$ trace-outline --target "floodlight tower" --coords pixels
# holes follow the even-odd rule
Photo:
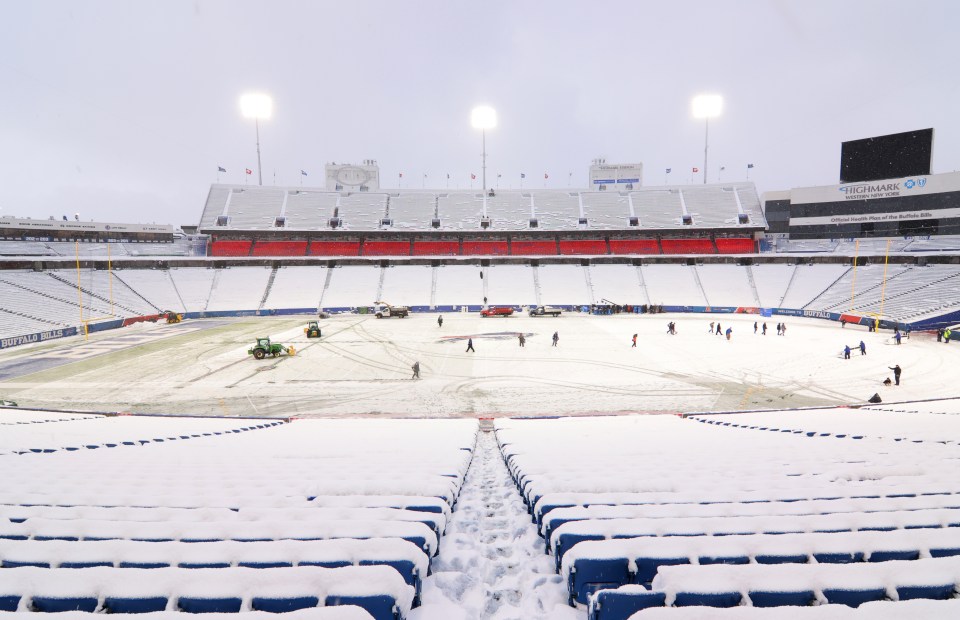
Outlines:
[[[693,116],[696,118],[703,118],[705,122],[704,174],[702,179],[705,185],[707,182],[708,150],[709,128],[709,119],[714,118],[719,116],[722,110],[723,101],[721,95],[710,94],[706,95],[699,95],[693,98],[692,103]]]
[[[261,156],[260,152],[259,129],[259,119],[267,119],[271,118],[273,106],[271,97],[263,93],[248,93],[240,97],[240,104],[242,115],[246,118],[252,118],[255,120],[256,136],[257,160],[258,184],[262,186]]]
[[[486,163],[485,140],[485,134],[486,130],[496,127],[497,121],[496,111],[490,106],[483,105],[473,108],[471,116],[471,123],[473,128],[482,130],[482,175],[483,193],[486,194]]]

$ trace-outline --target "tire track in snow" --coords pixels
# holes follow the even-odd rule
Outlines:
[[[566,589],[561,576],[555,573],[551,557],[543,553],[543,544],[512,481],[492,433],[481,433],[471,465],[433,567],[433,574],[424,581],[423,605],[408,616],[412,620],[568,620],[583,620],[585,613],[568,606]]]

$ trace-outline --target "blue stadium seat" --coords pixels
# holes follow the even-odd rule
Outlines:
[[[749,564],[750,561],[748,556],[701,556],[698,561],[700,565],[720,564],[735,565]]]
[[[122,561],[118,564],[120,568],[127,568],[150,569],[166,568],[170,566],[168,563],[156,562],[132,562]]]
[[[165,597],[130,598],[112,597],[106,597],[104,603],[104,610],[108,613],[119,613],[124,614],[137,613],[163,612],[166,608],[169,600]]]
[[[846,553],[833,552],[829,553],[814,553],[813,556],[819,564],[843,564],[863,562],[864,560],[864,554],[859,552]]]
[[[284,613],[302,609],[318,607],[319,601],[318,597],[308,596],[303,597],[283,598],[253,597],[251,603],[252,609],[256,611],[261,611],[273,613]]]
[[[0,567],[5,568],[35,567],[40,568],[50,568],[50,564],[46,562],[24,562],[4,559],[0,564]]]
[[[294,565],[290,562],[277,561],[279,562],[239,562],[238,565],[240,567],[260,569],[279,568],[288,568]]]
[[[182,611],[188,613],[237,613],[241,610],[242,599],[229,597],[225,598],[212,598],[182,597],[178,599],[178,608]]]
[[[754,607],[808,606],[816,599],[814,591],[804,591],[751,591],[748,593]]]
[[[222,568],[228,568],[232,565],[228,562],[182,562],[177,565],[178,568],[191,569],[202,569],[213,568],[217,569]]]
[[[57,597],[35,596],[32,600],[32,608],[36,611],[44,613],[55,613],[71,611],[80,611],[91,613],[95,611],[98,605],[98,599],[94,597],[67,597],[63,598]]]
[[[668,558],[646,557],[636,558],[637,572],[635,578],[637,584],[649,587],[657,573],[658,569],[662,566],[685,565],[690,563],[689,558],[683,557]]]
[[[576,561],[569,577],[568,589],[569,593],[569,600],[571,604],[575,601],[586,605],[590,595],[601,589],[614,589],[630,583],[632,579],[629,569],[629,564],[626,558],[595,559],[581,558]]]
[[[297,566],[314,566],[326,568],[337,568],[349,566],[353,564],[348,561],[300,561]]]
[[[99,567],[112,567],[114,563],[105,561],[93,561],[89,562],[64,562],[59,565],[59,568],[74,569],[79,569]]]
[[[878,551],[871,553],[869,560],[871,562],[882,562],[900,560],[908,560],[910,561],[919,559],[919,550],[901,550],[899,551]]]
[[[388,595],[378,595],[374,596],[329,596],[325,599],[324,606],[345,605],[354,605],[364,608],[376,620],[400,620],[400,612],[393,598]]]
[[[906,586],[897,588],[898,598],[902,601],[916,599],[922,599],[943,600],[952,599],[956,594],[955,584],[951,583],[931,586]]]
[[[929,550],[931,557],[935,558],[956,556],[960,555],[960,548],[952,548],[946,547],[944,548],[930,548]]]
[[[760,554],[755,556],[755,559],[758,564],[775,564],[798,563],[808,563],[808,556],[801,554]]]
[[[557,570],[561,568],[563,554],[568,550],[578,543],[588,541],[603,540],[606,538],[602,535],[563,533],[558,537],[555,550],[554,548],[555,561]]]
[[[856,608],[867,602],[887,600],[886,590],[883,588],[870,588],[868,589],[853,590],[845,589],[825,589],[822,591],[824,596],[830,604],[838,604]]]
[[[723,608],[739,606],[742,601],[742,595],[738,592],[725,592],[715,593],[693,592],[677,592],[675,598],[674,603],[674,607],[701,606]]]
[[[21,597],[18,595],[4,595],[0,597],[0,611],[11,612],[15,612],[18,608]]]
[[[617,590],[602,590],[597,593],[590,603],[588,620],[626,620],[636,613],[645,609],[656,607],[665,607],[665,592],[621,592]]]

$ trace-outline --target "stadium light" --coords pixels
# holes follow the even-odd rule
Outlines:
[[[273,106],[272,100],[269,95],[261,93],[248,93],[240,97],[240,106],[242,115],[246,118],[252,118],[255,120],[256,136],[258,182],[262,187],[261,155],[260,153],[259,130],[259,119],[268,119],[272,116]]]
[[[485,134],[486,130],[496,127],[497,121],[496,111],[490,106],[483,105],[473,108],[471,115],[471,123],[473,128],[482,130],[482,175],[483,193],[486,194],[486,163],[485,140]]]
[[[709,119],[717,117],[721,114],[723,102],[721,95],[708,94],[710,95],[699,95],[693,98],[692,103],[692,109],[694,118],[703,118],[705,122],[704,174],[703,179],[704,184],[707,184],[708,154]]]

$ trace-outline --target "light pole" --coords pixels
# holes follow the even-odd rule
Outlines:
[[[242,115],[246,118],[251,118],[255,119],[256,136],[258,184],[262,186],[261,156],[260,152],[259,129],[259,119],[267,119],[271,118],[273,105],[270,96],[262,93],[249,93],[240,97],[240,104]]]
[[[692,103],[693,116],[696,118],[703,118],[705,122],[704,174],[702,179],[705,185],[707,182],[707,176],[709,133],[709,119],[719,116],[722,110],[722,105],[723,101],[721,95],[699,95],[693,98]]]
[[[496,111],[491,106],[482,105],[474,108],[471,114],[471,123],[473,128],[482,130],[482,175],[483,193],[486,194],[486,162],[485,139],[485,130],[496,127],[497,121]]]

